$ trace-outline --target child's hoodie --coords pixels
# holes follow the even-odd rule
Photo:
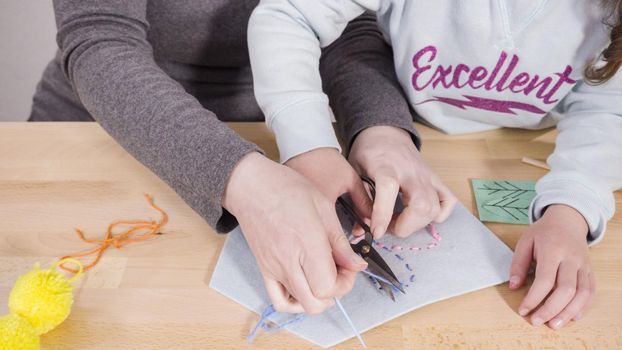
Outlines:
[[[506,127],[538,129],[557,125],[558,135],[555,152],[547,159],[552,171],[537,182],[537,196],[531,206],[531,220],[537,220],[549,204],[559,203],[573,207],[583,215],[588,223],[592,240],[599,240],[615,210],[614,190],[622,187],[622,71],[605,85],[591,86],[583,81],[583,70],[608,44],[609,28],[603,22],[608,15],[599,1],[571,0],[558,1],[536,0],[511,1],[503,0],[434,0],[263,0],[255,10],[249,23],[249,46],[257,99],[265,114],[268,126],[275,133],[282,161],[318,147],[340,148],[332,128],[327,97],[323,94],[319,70],[320,49],[337,39],[348,22],[367,10],[376,11],[380,28],[394,52],[394,65],[401,85],[413,109],[431,125],[447,133],[467,133]]]

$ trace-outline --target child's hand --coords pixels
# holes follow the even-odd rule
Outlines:
[[[579,320],[589,307],[595,292],[595,281],[589,257],[586,236],[588,232],[588,226],[582,215],[570,206],[556,204],[549,206],[543,216],[526,230],[516,246],[511,268],[510,289],[517,289],[523,285],[532,261],[536,261],[535,279],[527,295],[519,307],[519,314],[524,316],[534,311],[531,317],[532,325],[539,326],[546,323],[553,329],[559,329],[571,320]]]
[[[433,221],[438,222],[444,221],[450,214],[457,201],[452,192],[444,185],[440,179],[429,167],[422,158],[408,133],[401,129],[388,126],[375,126],[364,130],[358,135],[352,146],[349,160],[357,171],[368,176],[375,181],[376,193],[371,220],[371,227],[375,238],[379,238],[388,229],[396,235],[403,237],[409,235]],[[405,208],[397,217],[393,218],[395,201],[401,189]]]
[[[301,154],[288,160],[285,165],[295,170],[302,175],[314,185],[331,203],[335,203],[338,197],[345,193],[349,194],[353,202],[355,208],[360,216],[367,219],[371,218],[372,206],[372,202],[367,192],[359,175],[338,150],[333,148],[319,148],[314,150]],[[360,233],[360,228],[356,228],[355,234]]]

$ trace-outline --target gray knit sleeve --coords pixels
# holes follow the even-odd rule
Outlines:
[[[320,66],[324,90],[329,97],[331,107],[335,114],[338,131],[347,152],[357,134],[368,127],[381,125],[399,127],[409,132],[416,146],[420,148],[421,142],[413,123],[414,113],[410,108],[403,91],[399,83],[394,69],[392,48],[385,42],[377,26],[375,14],[365,13],[348,24],[342,36],[323,51]]]
[[[213,113],[203,108],[198,101],[158,67],[153,58],[152,49],[147,40],[146,0],[54,0],[54,6],[58,30],[57,41],[61,51],[63,71],[86,109],[106,131],[130,153],[167,183],[200,215],[219,232],[231,231],[237,224],[236,219],[221,207],[222,196],[230,173],[241,158],[250,152],[258,151],[258,147],[246,141],[217,119]]]

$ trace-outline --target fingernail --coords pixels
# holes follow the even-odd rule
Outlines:
[[[551,322],[551,327],[555,330],[559,329],[562,325],[562,319],[556,319]]]
[[[542,319],[538,317],[537,317],[533,319],[532,322],[533,325],[538,327],[543,325],[543,323],[544,323]]]
[[[582,313],[579,313],[573,317],[573,320],[576,321],[580,320],[583,316]]]
[[[382,235],[383,235],[385,230],[383,226],[380,225],[375,228],[373,232],[373,236],[377,238],[378,237]]]
[[[512,275],[509,281],[509,287],[512,288],[516,288],[518,285],[520,281],[520,277],[515,275],[513,277]]]
[[[519,315],[524,316],[526,316],[529,310],[526,308],[520,308],[518,312],[519,312]]]
[[[353,254],[352,261],[357,264],[361,266],[366,266],[367,264],[365,260],[359,255],[357,254]]]

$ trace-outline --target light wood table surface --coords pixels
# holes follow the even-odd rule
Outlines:
[[[96,123],[0,123],[0,314],[7,313],[6,298],[16,277],[30,270],[35,261],[50,263],[57,257],[87,248],[74,234],[73,228],[80,227],[90,236],[101,235],[107,224],[116,219],[158,217],[145,202],[142,192],[153,194],[157,203],[169,213],[171,219],[162,236],[154,240],[108,251],[100,264],[85,277],[75,292],[76,301],[71,315],[60,327],[42,337],[42,349],[286,349],[313,348],[310,344],[289,333],[260,334],[251,346],[244,339],[259,317],[207,286],[225,237],[217,234],[164,183],[122,149]],[[618,211],[603,242],[591,249],[598,287],[595,304],[582,320],[556,332],[544,327],[534,328],[515,312],[527,289],[511,293],[504,284],[426,306],[365,333],[364,338],[371,349],[622,349],[622,213]],[[530,131],[502,130],[451,137],[419,125],[424,142],[424,156],[468,209],[475,210],[469,182],[470,178],[539,179],[546,171],[520,162],[523,155],[542,160],[554,149],[554,130]],[[260,145],[273,158],[277,157],[274,139],[262,124],[240,123],[231,125],[245,137]],[[510,248],[514,246],[524,226],[497,224],[487,224]],[[336,349],[360,349],[357,340],[348,340]],[[618,191],[616,198],[620,208],[622,196]]]

